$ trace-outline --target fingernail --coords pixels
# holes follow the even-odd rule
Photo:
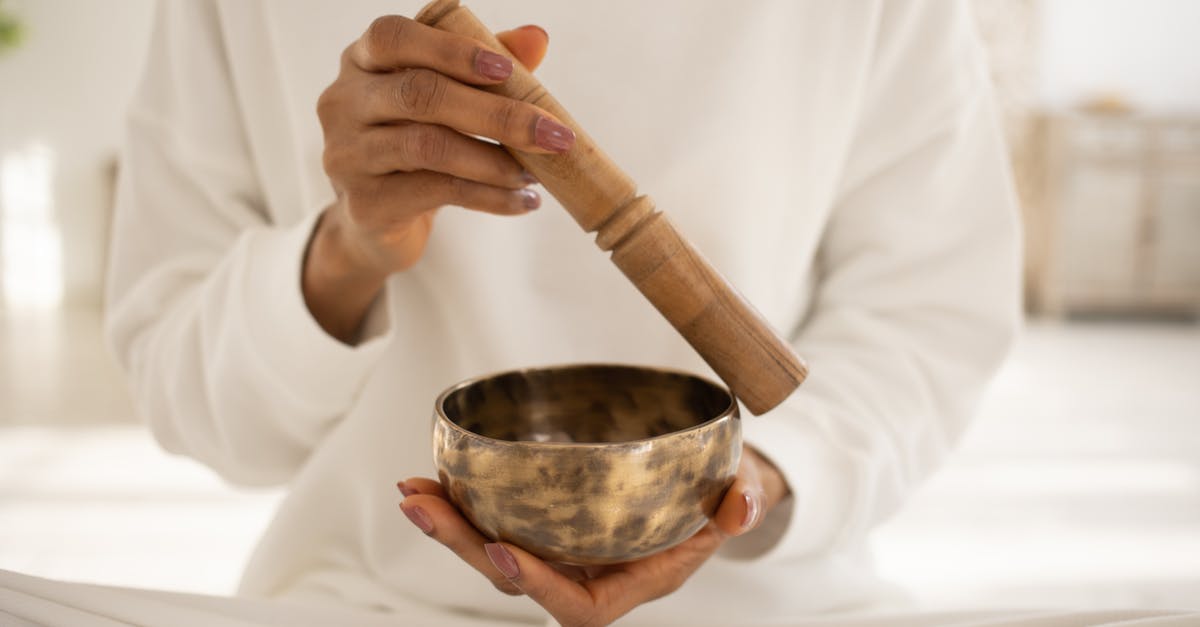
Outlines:
[[[504,56],[487,50],[480,49],[475,58],[475,69],[481,75],[489,79],[496,80],[502,80],[508,78],[511,74],[513,69],[513,65],[511,60]]]
[[[531,210],[539,208],[541,203],[541,197],[536,191],[529,189],[523,189],[518,191],[518,194],[521,198],[523,204],[526,209]]]
[[[520,574],[519,567],[513,555],[504,547],[497,543],[488,543],[483,546],[490,560],[497,569],[508,579],[516,579]]]
[[[541,33],[542,36],[549,42],[549,36],[547,32],[542,27],[535,25],[530,24],[519,27],[517,30],[535,30]]]
[[[420,493],[415,489],[408,487],[404,481],[397,482],[397,487],[404,497],[406,497]]]
[[[535,176],[530,172],[524,169],[521,173],[520,177],[522,181],[527,184],[534,184],[539,182]]]
[[[412,506],[408,508],[401,506],[402,511],[410,521],[420,529],[423,533],[428,534],[433,531],[433,522],[426,512],[418,506]]]
[[[747,530],[751,528],[755,522],[758,516],[760,507],[758,499],[750,492],[746,491],[743,496],[746,507],[746,512],[741,525],[743,530]]]
[[[565,126],[549,118],[543,116],[538,118],[535,127],[535,143],[544,149],[560,153],[568,151],[573,145],[575,141],[575,133]]]

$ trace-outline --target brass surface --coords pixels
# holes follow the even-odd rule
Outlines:
[[[618,563],[644,557],[679,544],[704,526],[733,479],[741,454],[741,427],[737,404],[726,388],[691,374],[661,369],[611,365],[575,365],[512,371],[465,381],[448,389],[437,399],[434,422],[434,458],[440,479],[453,502],[480,531],[491,538],[511,542],[547,560],[586,565]]]

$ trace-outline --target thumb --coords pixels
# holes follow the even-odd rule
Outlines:
[[[545,30],[535,25],[526,25],[515,29],[497,33],[496,36],[525,68],[532,72],[539,66],[546,53],[548,46],[549,37]]]
[[[734,482],[725,494],[713,518],[718,529],[727,536],[741,535],[754,528],[762,519],[765,513],[765,493],[758,468],[754,461],[743,454]]]

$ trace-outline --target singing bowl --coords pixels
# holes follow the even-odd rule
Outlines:
[[[669,370],[619,365],[573,365],[512,371],[465,381],[446,390],[437,400],[434,422],[434,458],[440,480],[452,501],[485,536],[519,546],[544,559],[579,565],[600,565],[632,561],[671,548],[702,529],[734,479],[742,448],[738,404],[725,388],[698,376]]]

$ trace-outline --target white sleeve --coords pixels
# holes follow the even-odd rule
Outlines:
[[[794,494],[770,513],[759,530],[730,542],[723,555],[736,558],[795,559],[860,541],[868,530],[897,510],[922,479],[935,470],[967,425],[984,386],[1004,358],[1020,323],[1020,263],[1015,201],[981,53],[965,9],[959,2],[886,3],[855,135],[837,200],[817,254],[815,305],[794,338],[796,349],[809,362],[811,377],[777,411],[744,421],[746,441],[778,465]]]
[[[184,0],[160,3],[144,77],[131,106],[119,184],[107,294],[106,336],[130,379],[137,406],[164,448],[199,459],[232,482],[261,485],[286,481],[355,398],[390,338],[390,314],[377,304],[369,315],[378,327],[372,336],[353,348],[329,337],[309,314],[300,288],[303,259],[317,213],[295,224],[275,224],[268,216],[231,80],[216,9],[211,2]]]

